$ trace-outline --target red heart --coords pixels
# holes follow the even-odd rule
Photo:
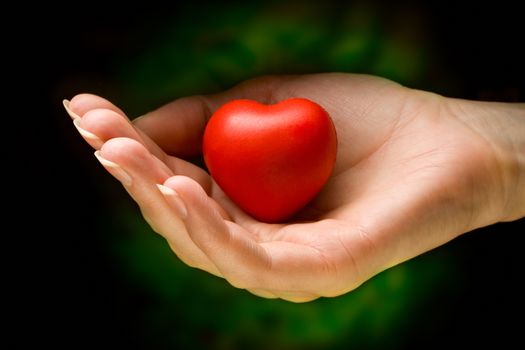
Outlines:
[[[273,105],[266,105],[250,100],[235,100],[224,105],[213,114],[206,127],[203,139],[204,160],[212,176],[225,193],[243,210],[259,220],[267,222],[277,222],[285,220],[304,207],[321,189],[331,174],[336,158],[337,143],[335,128],[327,112],[316,103],[303,98],[292,98]]]

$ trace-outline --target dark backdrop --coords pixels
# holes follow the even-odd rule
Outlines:
[[[15,297],[7,300],[10,307],[9,322],[15,326],[14,339],[19,344],[34,342],[68,346],[107,345],[165,349],[177,347],[240,348],[379,348],[442,347],[460,344],[481,345],[493,340],[502,344],[520,341],[523,323],[510,320],[523,317],[523,291],[517,287],[523,273],[521,237],[525,231],[525,220],[494,225],[463,236],[446,245],[380,275],[349,295],[302,305],[256,298],[204,273],[186,268],[171,255],[165,244],[150,231],[115,180],[106,175],[77,133],[61,106],[61,100],[86,91],[104,95],[136,116],[174,98],[190,94],[218,91],[250,77],[271,73],[304,73],[328,71],[346,71],[381,75],[410,86],[456,97],[524,102],[525,58],[522,52],[524,29],[518,8],[504,1],[487,5],[456,5],[443,2],[424,6],[416,3],[346,2],[324,1],[322,6],[268,1],[258,4],[236,3],[224,5],[203,2],[165,7],[148,4],[111,10],[104,3],[87,3],[81,8],[67,10],[67,16],[40,13],[34,8],[20,21],[29,32],[16,41],[24,68],[11,69],[19,78],[13,89],[25,98],[17,117],[24,125],[18,134],[28,145],[22,163],[24,184],[32,195],[24,195],[19,230],[9,230],[17,242],[6,247],[7,270],[12,272]],[[4,33],[14,37],[21,28],[12,28]]]

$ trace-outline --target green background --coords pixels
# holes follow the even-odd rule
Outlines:
[[[515,43],[512,29],[503,40],[485,28],[486,19],[493,15],[491,7],[464,28],[462,14],[472,13],[461,8],[423,6],[412,3],[350,2],[325,1],[321,3],[268,1],[259,3],[238,2],[226,5],[214,3],[187,4],[164,8],[145,6],[127,8],[131,16],[92,8],[71,13],[71,22],[49,36],[62,38],[54,44],[56,60],[49,65],[52,85],[47,95],[59,147],[68,161],[67,180],[63,174],[63,162],[52,163],[53,174],[77,190],[62,198],[68,219],[60,220],[69,234],[58,234],[50,281],[59,291],[50,299],[47,312],[57,312],[65,323],[45,336],[72,339],[70,344],[108,344],[156,349],[181,348],[252,349],[317,349],[439,347],[458,337],[468,343],[496,325],[519,292],[503,286],[517,279],[518,260],[515,255],[503,253],[512,237],[496,240],[497,234],[523,229],[523,221],[481,230],[476,239],[468,236],[381,273],[351,293],[338,297],[301,304],[262,299],[228,285],[225,281],[185,266],[174,257],[166,243],[147,226],[139,211],[115,180],[106,175],[60,110],[60,100],[84,91],[100,94],[115,102],[134,117],[181,96],[219,91],[244,80],[265,74],[330,72],[335,71],[380,75],[411,87],[429,90],[450,96],[510,101],[522,99],[522,65],[493,53],[494,49],[508,50],[505,39]],[[481,260],[492,247],[508,259]],[[504,9],[495,15],[507,15],[512,10]],[[484,51],[485,41],[496,47]],[[510,298],[503,308],[497,303]]]

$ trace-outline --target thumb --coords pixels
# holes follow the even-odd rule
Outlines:
[[[234,99],[253,99],[264,103],[273,102],[274,93],[283,80],[283,77],[273,76],[253,79],[242,83],[230,89],[220,93],[209,95],[199,95],[181,98],[167,104],[134,120],[133,124],[144,132],[168,154],[181,157],[194,156],[200,154],[204,129],[213,112],[222,105]]]

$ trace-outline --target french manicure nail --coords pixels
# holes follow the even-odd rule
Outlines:
[[[130,122],[135,123],[142,119],[147,115],[145,114],[143,115],[142,115],[133,119],[133,120]]]
[[[80,119],[75,119],[74,118],[73,123],[77,130],[84,138],[97,144],[98,145],[102,146],[103,143],[101,139],[96,135],[84,129],[80,126],[80,120],[82,119],[78,118]]]
[[[163,195],[174,210],[176,211],[180,218],[185,219],[187,216],[187,209],[182,199],[175,190],[161,184],[157,184],[158,189]]]
[[[96,151],[94,154],[101,164],[116,178],[122,183],[126,186],[130,186],[132,183],[132,179],[130,175],[120,166],[117,164],[102,157],[99,151]]]
[[[70,109],[70,101],[66,99],[65,99],[61,102],[63,102],[63,105],[66,111],[73,120],[80,119],[80,116],[74,112]]]

